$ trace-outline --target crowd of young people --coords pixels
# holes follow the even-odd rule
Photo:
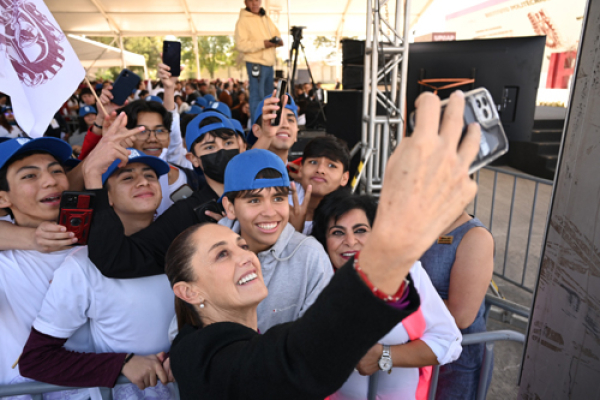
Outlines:
[[[350,177],[350,154],[344,141],[331,136],[315,137],[305,147],[302,159],[290,160],[290,149],[298,138],[298,107],[291,96],[263,98],[246,125],[231,118],[235,110],[247,107],[242,83],[179,82],[164,64],[159,64],[160,92],[150,91],[142,84],[123,107],[112,103],[111,82],[98,85],[100,106],[90,89],[80,91],[80,104],[65,105],[81,118],[80,130],[62,140],[57,138],[7,137],[0,142],[0,259],[0,385],[32,380],[77,387],[112,387],[121,373],[134,384],[114,387],[114,398],[176,398],[171,382],[187,374],[171,366],[171,342],[190,334],[186,324],[198,329],[222,321],[228,310],[247,309],[243,294],[255,281],[262,281],[269,292],[256,303],[257,324],[243,323],[265,334],[278,325],[302,319],[341,267],[360,253],[373,228],[378,204],[373,197],[353,195],[347,188]],[[431,365],[446,364],[441,372],[438,399],[473,398],[478,384],[482,357],[480,346],[460,347],[461,334],[484,331],[483,301],[493,268],[493,238],[481,223],[464,212],[410,269],[410,290],[420,295],[420,308],[378,340],[345,377],[346,383],[325,394],[334,399],[367,399],[367,376],[382,370],[392,374],[381,379],[381,399],[426,399]],[[225,269],[206,275],[202,290],[193,284],[195,277],[187,266],[196,249],[178,236],[186,231],[189,240],[197,224],[217,223],[244,243],[241,250],[255,258],[243,262],[260,268]],[[94,213],[87,246],[77,246],[77,238],[57,222],[62,192],[82,189],[94,195]],[[219,250],[220,242],[207,250],[207,268],[216,268],[240,250]],[[56,395],[62,398],[100,398],[97,388]],[[280,125],[270,123],[279,109],[282,113]],[[165,272],[165,257],[178,267]],[[311,352],[310,348],[293,348],[285,351]],[[185,394],[198,393],[192,386],[185,386]],[[177,253],[168,248],[179,239]],[[226,275],[233,285],[222,285]],[[187,365],[183,355],[177,365]]]

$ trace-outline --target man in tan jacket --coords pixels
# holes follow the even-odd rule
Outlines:
[[[246,64],[249,81],[249,99],[251,116],[256,113],[256,108],[263,99],[273,91],[273,67],[276,61],[276,55],[275,48],[283,45],[280,36],[280,32],[261,6],[262,0],[245,0],[246,8],[241,9],[239,18],[236,24],[235,33],[235,39],[236,47],[243,57]]]

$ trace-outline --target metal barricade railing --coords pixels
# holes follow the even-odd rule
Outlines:
[[[482,365],[476,400],[485,400],[487,389],[487,377],[493,367],[493,355],[494,343],[497,341],[514,341],[524,343],[526,337],[521,333],[510,330],[493,331],[463,335],[462,346],[485,343]],[[430,385],[428,400],[435,400],[440,365],[436,365],[433,370]],[[379,374],[375,372],[369,379],[368,400],[376,400],[377,388],[378,384]]]
[[[524,343],[526,337],[521,333],[510,330],[493,331],[463,335],[462,346],[485,343],[484,352],[476,400],[485,400],[487,391],[487,377],[493,367],[493,352],[495,341],[514,341]],[[432,375],[428,399],[433,400],[435,399],[440,366],[438,365],[434,367]]]
[[[31,381],[33,382],[27,382],[9,385],[0,385],[0,398],[12,396],[25,395],[31,395],[32,400],[42,400],[43,393],[48,393],[68,390],[83,389],[86,388],[60,386],[44,383]],[[109,388],[100,388],[100,392],[103,400],[112,400],[112,390]],[[124,376],[122,374],[117,380],[116,385],[132,383]],[[179,392],[176,387],[175,394],[176,398],[173,400],[179,400]]]
[[[467,210],[481,220],[492,233],[495,239],[495,263],[494,274],[528,292],[532,293],[534,288],[542,249],[543,237],[553,182],[549,180],[535,177],[501,168],[493,167],[486,167],[476,173],[476,180],[479,185],[479,191],[476,197]]]

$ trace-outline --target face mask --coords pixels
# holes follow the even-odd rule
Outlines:
[[[212,154],[204,155],[200,157],[203,167],[203,173],[208,177],[219,183],[224,183],[224,177],[226,166],[233,157],[239,154],[239,149],[234,149],[232,150],[220,150]]]

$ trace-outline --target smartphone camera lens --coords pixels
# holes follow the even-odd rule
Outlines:
[[[476,104],[478,108],[481,108],[481,104],[480,100],[476,99]]]
[[[82,221],[81,220],[80,218],[72,218],[69,222],[72,227],[76,227],[80,226]]]
[[[488,104],[487,99],[484,97],[482,97],[481,100],[484,106],[487,106]]]
[[[487,109],[483,109],[483,114],[486,119],[489,118],[489,113]]]

